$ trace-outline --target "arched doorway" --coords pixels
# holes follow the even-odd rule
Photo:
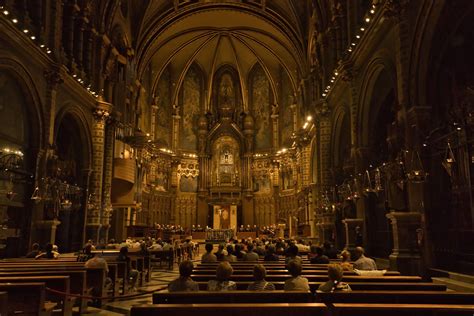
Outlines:
[[[61,207],[59,212],[55,215],[61,223],[58,227],[56,233],[56,243],[60,248],[60,252],[67,252],[81,248],[83,238],[84,216],[87,182],[87,170],[89,166],[89,147],[85,139],[85,129],[79,118],[74,114],[66,112],[58,118],[55,143],[56,154],[55,163],[62,171],[55,175],[59,180],[68,185],[81,188],[81,193],[73,196],[64,196],[71,201],[72,205],[66,208]]]
[[[365,138],[365,143],[367,150],[367,157],[371,158],[366,162],[365,169],[370,170],[383,165],[383,163],[393,160],[399,149],[390,140],[396,126],[396,114],[398,110],[398,105],[395,86],[394,73],[394,69],[382,61],[374,65],[372,76],[371,90],[366,102],[368,111],[363,122],[367,124],[367,128]],[[364,218],[366,238],[366,249],[371,256],[382,258],[387,258],[390,254],[393,247],[392,232],[392,228],[385,214],[396,208],[394,204],[390,202],[389,192],[386,190],[377,193],[371,192],[365,192],[365,207]],[[406,210],[402,207],[395,210]],[[365,181],[365,172],[363,175]],[[367,186],[368,182],[363,185]]]
[[[11,62],[7,60],[4,66],[0,60],[0,176],[0,246],[0,257],[16,257],[25,253],[29,243],[33,204],[30,198],[32,193],[39,140],[41,137],[37,113],[34,107],[37,103],[27,85],[27,75],[8,70]],[[19,65],[14,65],[15,69],[20,69]]]

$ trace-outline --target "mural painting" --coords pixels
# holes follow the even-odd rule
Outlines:
[[[169,87],[170,79],[170,73],[168,67],[163,73],[158,83],[158,89],[157,95],[155,99],[155,105],[158,107],[156,111],[156,115],[155,138],[159,144],[165,147],[170,147],[171,121],[171,108],[170,85]]]
[[[255,142],[255,146],[256,150],[264,150],[272,147],[272,125],[270,115],[271,115],[270,102],[270,87],[269,82],[263,70],[259,64],[253,71],[251,78],[251,101],[253,113],[255,120],[255,127],[256,131]]]
[[[197,148],[196,125],[197,118],[198,118],[201,106],[201,79],[196,67],[190,67],[185,77],[182,90],[182,112],[181,114],[182,118],[180,144],[181,149],[195,151]]]

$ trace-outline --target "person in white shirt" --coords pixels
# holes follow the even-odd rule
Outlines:
[[[356,247],[355,252],[355,256],[357,259],[353,264],[353,268],[359,270],[377,270],[377,267],[375,262],[372,258],[365,257],[364,253],[365,253],[364,249],[361,247]]]

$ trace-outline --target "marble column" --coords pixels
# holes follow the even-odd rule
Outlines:
[[[421,240],[420,240],[421,214],[417,212],[390,212],[385,216],[391,221],[394,247],[389,257],[391,270],[400,271],[400,273],[408,275],[420,275],[422,268],[421,263],[420,246]]]
[[[112,183],[114,146],[115,126],[112,119],[110,120],[106,127],[105,135],[104,156],[104,174],[102,196],[102,203],[103,207],[101,217],[101,233],[99,238],[107,242],[109,238],[108,238],[110,226],[110,219],[111,219],[113,210],[111,200],[111,191]]]
[[[93,112],[92,139],[93,157],[92,172],[90,182],[90,188],[91,196],[86,224],[87,226],[87,234],[88,238],[98,243],[99,231],[101,226],[102,204],[103,173],[104,163],[105,128],[106,121],[110,114],[112,106],[108,103],[99,98],[97,105]]]

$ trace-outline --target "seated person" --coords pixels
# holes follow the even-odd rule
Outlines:
[[[266,274],[266,270],[264,266],[260,264],[256,264],[258,265],[255,265],[253,270],[253,274],[255,281],[248,286],[248,290],[251,291],[271,291],[275,290],[275,285],[265,280]]]
[[[352,271],[353,269],[353,267],[350,261],[351,256],[349,251],[345,250],[344,249],[341,253],[342,260],[340,264],[344,271]]]
[[[48,243],[45,247],[45,252],[42,252],[35,257],[35,259],[56,259],[59,257],[59,253],[53,251],[53,245],[50,243]]]
[[[227,248],[227,255],[223,257],[222,261],[235,262],[237,261],[237,257],[236,256],[232,254],[233,250],[233,246],[230,244],[228,244],[226,250]]]
[[[232,291],[237,289],[236,282],[229,280],[233,272],[233,269],[229,262],[225,261],[219,264],[216,270],[216,280],[209,280],[207,286],[208,291]]]
[[[191,276],[194,266],[192,262],[187,260],[180,263],[179,267],[180,277],[169,283],[168,288],[169,292],[192,291],[199,291],[199,287],[197,283],[191,279],[190,275]]]
[[[298,248],[296,245],[292,244],[292,245],[288,247],[287,252],[287,256],[285,259],[285,264],[287,264],[291,261],[299,261],[300,263],[302,262],[302,258],[299,256],[298,255]]]
[[[279,257],[276,253],[275,254],[276,250],[274,245],[269,245],[267,249],[266,254],[264,258],[264,261],[279,261]]]
[[[79,262],[86,262],[90,259],[94,257],[94,256],[92,253],[92,245],[90,244],[86,244],[86,245],[80,254],[78,255],[77,260]]]
[[[316,256],[312,257],[310,261],[311,264],[329,264],[329,259],[326,255],[322,254],[324,253],[322,248],[320,247],[316,247]]]
[[[93,269],[103,269],[104,274],[105,278],[105,285],[107,290],[109,289],[112,284],[112,282],[111,278],[107,277],[109,270],[107,262],[104,258],[101,257],[99,253],[93,254],[91,252],[91,258],[86,261],[84,265],[86,268]],[[96,287],[92,287],[88,289],[90,294],[94,296],[98,296],[101,295],[100,290],[100,288]],[[92,305],[97,307],[99,303],[100,305],[100,300],[96,299],[92,299]]]
[[[354,269],[363,270],[377,270],[377,267],[375,262],[372,258],[365,257],[364,253],[365,253],[364,249],[361,247],[356,247],[355,252],[355,257],[358,259],[353,263],[353,267]]]
[[[328,273],[329,281],[328,281],[324,283],[319,286],[318,291],[324,292],[347,291],[351,291],[350,287],[347,283],[341,282],[343,275],[343,269],[340,264],[329,264],[328,267]]]
[[[242,261],[246,253],[242,249],[242,244],[237,243],[236,245],[235,243],[235,249],[234,254],[236,257],[238,261]]]
[[[285,291],[310,291],[308,280],[307,278],[301,277],[302,265],[301,260],[291,260],[287,265],[287,269],[293,277],[285,281],[284,288]]]
[[[248,247],[247,245],[247,252],[243,257],[243,261],[258,261],[259,259],[259,255],[255,252],[253,251],[254,247],[252,243],[249,243]]]
[[[326,241],[323,245],[324,254],[330,259],[337,259],[337,256],[338,252],[333,246],[331,243]]]
[[[227,251],[224,250],[225,244],[219,244],[217,252],[214,253],[217,259],[217,261],[222,261],[223,257],[227,255]]]
[[[121,247],[119,255],[116,260],[119,262],[125,262],[127,266],[127,278],[130,282],[130,286],[132,290],[136,290],[136,287],[135,287],[139,272],[135,269],[132,268],[130,259],[128,256],[128,247]]]
[[[40,247],[38,243],[33,243],[31,249],[31,250],[26,256],[26,258],[34,258],[38,255],[40,254]]]
[[[202,255],[201,260],[202,264],[203,263],[217,262],[217,258],[216,255],[212,253],[213,248],[213,244],[207,243],[205,246],[206,253]]]

